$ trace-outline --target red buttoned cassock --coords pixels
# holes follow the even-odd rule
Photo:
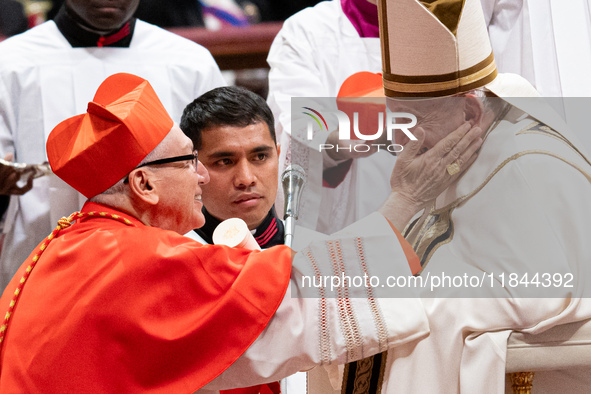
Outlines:
[[[20,268],[0,299],[0,314],[9,310],[11,301],[17,299],[8,321],[0,355],[0,393],[71,393],[75,392],[96,393],[191,393],[205,385],[232,364],[261,333],[280,304],[288,286],[291,263],[290,248],[279,246],[263,252],[200,244],[176,233],[145,225],[129,215],[95,203],[87,202],[81,212],[88,215],[61,231],[47,246],[28,277],[26,271],[40,250],[36,249]],[[24,274],[26,281],[17,298],[14,294]]]

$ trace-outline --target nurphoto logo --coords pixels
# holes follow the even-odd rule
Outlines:
[[[360,143],[339,145],[323,143],[319,144],[319,151],[330,150],[353,150],[360,153],[372,150],[386,150],[392,153],[397,153],[403,151],[403,146],[393,142],[394,130],[401,130],[410,140],[417,140],[410,130],[417,124],[417,119],[415,115],[405,112],[392,112],[388,111],[369,114],[365,114],[365,116],[377,116],[377,130],[360,130],[360,123],[366,126],[368,121],[375,122],[375,119],[360,119],[359,112],[353,112],[353,126],[351,129],[351,121],[348,114],[339,110],[325,111],[324,115],[329,116],[336,117],[338,124],[338,140],[343,141],[358,140],[365,141],[365,143]],[[315,125],[319,127],[320,131],[330,132],[325,116],[316,110],[310,107],[302,107],[305,111],[302,113],[310,117],[307,126],[307,139],[311,141],[314,137],[314,131]],[[386,140],[383,139],[384,130],[386,133]]]

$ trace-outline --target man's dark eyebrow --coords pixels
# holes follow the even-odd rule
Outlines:
[[[271,146],[267,145],[261,145],[256,147],[251,150],[251,153],[258,153],[272,151],[270,150],[275,149]]]
[[[210,158],[214,159],[221,158],[232,157],[236,155],[236,151],[220,151],[212,153],[209,157]],[[249,154],[254,153],[261,153],[268,152],[275,148],[269,145],[261,145],[254,148],[248,152]]]
[[[211,158],[218,158],[231,157],[235,155],[235,152],[229,151],[218,151],[220,152],[215,152],[208,156]]]

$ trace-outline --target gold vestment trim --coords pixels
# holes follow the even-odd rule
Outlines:
[[[515,154],[506,159],[476,188],[472,192],[460,197],[447,205],[443,207],[429,212],[422,221],[421,227],[417,234],[407,239],[415,250],[421,262],[421,272],[424,270],[434,252],[441,246],[452,241],[454,232],[451,216],[451,212],[457,207],[467,201],[483,189],[498,172],[510,162],[526,155],[535,154],[541,154],[553,157],[562,161],[570,165],[581,173],[591,182],[591,175],[575,163],[560,156],[552,152],[543,150],[527,150]],[[422,218],[420,218],[408,226],[405,232],[405,237],[409,234]],[[441,238],[438,242],[437,243],[437,238]]]
[[[457,73],[458,77],[444,81],[422,82],[412,82],[413,76],[405,77],[400,75],[384,74],[383,79],[384,88],[394,95],[399,94],[404,95],[414,93],[420,94],[431,93],[436,96],[439,92],[456,91],[463,87],[467,87],[478,82],[483,82],[478,86],[482,86],[493,81],[497,74],[496,69],[496,63],[491,55],[489,63],[476,71],[464,76],[460,76],[465,70]],[[440,76],[420,76],[426,79],[432,78],[435,79]],[[396,78],[396,81],[391,80]]]

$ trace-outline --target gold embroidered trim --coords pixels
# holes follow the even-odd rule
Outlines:
[[[318,315],[319,323],[319,341],[320,365],[326,365],[331,363],[332,357],[332,351],[329,328],[329,319],[327,309],[326,290],[323,285],[321,271],[317,262],[310,248],[310,246],[302,251],[303,255],[307,258],[314,272],[315,277],[316,277],[321,285],[318,286],[319,296],[318,302],[319,304],[318,310],[319,316]]]
[[[385,367],[387,363],[387,351],[371,356],[353,363],[346,364],[345,367],[341,391],[341,394],[381,394],[385,372]],[[373,388],[371,382],[376,372],[378,376]],[[378,371],[375,370],[378,365]]]
[[[378,337],[378,343],[381,354],[376,355],[365,358],[352,363],[346,363],[341,390],[343,394],[351,393],[354,394],[380,394],[381,392],[387,356],[387,340],[388,336],[386,323],[379,304],[375,298],[373,290],[370,285],[366,289],[367,298]],[[361,269],[364,274],[370,276],[364,251],[363,238],[357,236],[354,240]],[[377,388],[370,392],[372,378],[374,374],[374,364],[379,363],[379,372],[377,383]],[[348,391],[351,385],[352,389]]]
[[[534,121],[533,122],[529,124],[524,128],[515,134],[518,135],[522,133],[531,129],[541,123]]]
[[[387,351],[387,342],[388,336],[387,325],[379,304],[375,297],[372,286],[367,286],[366,289],[367,299],[378,336],[378,343],[380,352]],[[356,237],[354,240],[361,269],[363,273],[369,277],[371,276],[368,269],[367,262],[364,251],[363,240],[361,237]]]
[[[388,352],[386,351],[381,353],[381,355],[380,362],[381,362],[378,379],[376,394],[381,394],[385,373],[386,366],[387,362],[387,358]]]
[[[455,200],[446,206],[430,212],[422,222],[422,228],[420,234],[425,234],[419,238],[419,234],[409,241],[415,250],[421,261],[422,266],[421,271],[426,267],[431,257],[436,249],[445,244],[450,242],[453,238],[453,222],[451,219],[451,213],[455,208],[471,198],[476,194],[481,191],[496,174],[506,165],[510,162],[526,155],[533,154],[541,154],[553,157],[562,161],[570,165],[581,173],[591,182],[591,174],[588,173],[578,165],[552,152],[543,150],[527,150],[515,154],[506,159],[496,167],[478,187],[471,192]],[[435,244],[431,243],[432,238],[422,230],[438,215],[449,216],[449,222],[452,228],[451,236],[440,242]],[[409,232],[412,232],[412,227],[409,227]],[[425,256],[420,253],[428,252]]]
[[[582,158],[591,166],[591,161],[569,140],[559,132],[546,125],[536,121],[529,125],[525,128],[516,133],[516,135],[533,134],[537,134],[542,135],[556,139],[564,143],[568,146]],[[539,125],[538,130],[531,130],[538,125]]]
[[[552,152],[543,150],[527,150],[515,154],[506,159],[486,178],[484,182],[471,192],[461,197],[444,207],[436,210],[432,213],[439,213],[442,211],[452,209],[463,203],[481,190],[492,178],[501,169],[510,162],[516,159],[529,154],[542,154],[557,158],[573,167],[579,171],[591,181],[591,175],[586,172],[576,164],[571,162]]]
[[[343,284],[337,288],[337,304],[340,326],[344,337],[347,350],[347,361],[359,359],[362,343],[359,325],[349,297],[348,287]],[[333,269],[334,276],[346,277],[345,265],[340,242],[335,240],[326,241],[326,244]]]
[[[411,241],[410,237],[409,242],[419,257],[421,268],[419,275],[427,265],[431,257],[439,247],[448,243],[453,239],[454,233],[454,227],[451,218],[453,208],[448,211],[438,213],[430,212],[424,221],[421,228]]]
[[[388,1],[383,1],[381,5],[381,12],[378,19],[379,25],[381,47],[383,55],[382,58],[382,68],[384,71],[384,73],[391,73],[390,56],[390,46],[388,28],[387,20],[388,20]],[[380,7],[377,8],[380,9]]]
[[[486,66],[470,74],[445,81],[434,82],[413,82],[393,81],[392,79],[400,80],[404,76],[388,75],[384,74],[383,81],[385,89],[395,92],[406,93],[434,93],[452,90],[471,85],[478,81],[483,80],[483,85],[492,81],[496,75],[496,64],[493,57],[489,57],[491,61]],[[430,76],[424,76],[425,79]]]
[[[354,382],[352,394],[362,394],[367,392],[369,388],[371,379],[374,362],[374,357],[368,357],[357,362],[357,367],[356,374]]]

